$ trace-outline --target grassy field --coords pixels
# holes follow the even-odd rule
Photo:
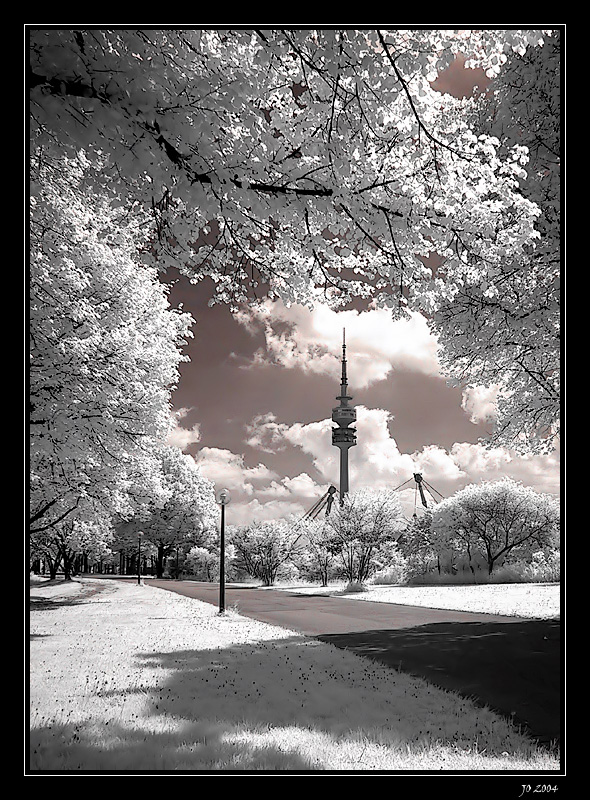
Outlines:
[[[540,748],[506,720],[460,696],[323,643],[228,612],[221,616],[214,606],[138,583],[85,578],[71,583],[36,583],[31,589],[30,648],[30,771],[114,773],[133,771],[158,774],[170,772],[286,771],[298,774],[319,771],[403,771],[411,774],[436,771],[559,774],[559,755]],[[554,616],[560,587],[534,589],[527,584],[529,616]],[[484,589],[491,596],[490,587],[449,587],[445,603],[474,603],[463,589]],[[505,590],[506,613],[513,613],[518,591],[512,587],[512,599]],[[395,587],[374,587],[383,594],[395,595]]]

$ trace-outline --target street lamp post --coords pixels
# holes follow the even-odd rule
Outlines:
[[[222,613],[225,611],[225,506],[228,505],[231,499],[229,490],[223,489],[217,494],[217,502],[221,507],[220,547],[220,579],[219,602],[219,612]]]
[[[138,534],[138,560],[137,581],[138,585],[141,585],[141,530]]]

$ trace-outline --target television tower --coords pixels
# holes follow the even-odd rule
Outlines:
[[[332,421],[339,426],[332,429],[332,444],[340,449],[340,502],[342,503],[345,495],[349,490],[348,459],[348,450],[356,444],[356,429],[348,426],[356,421],[356,410],[348,404],[352,398],[348,393],[348,385],[346,367],[346,354],[345,329],[343,329],[342,362],[342,371],[340,395],[336,397],[340,402],[339,406],[332,408]]]

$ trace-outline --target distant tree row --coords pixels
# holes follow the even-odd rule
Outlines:
[[[371,582],[402,583],[424,579],[437,574],[448,578],[459,573],[467,580],[485,580],[502,568],[517,565],[522,574],[547,574],[549,562],[557,566],[550,574],[559,574],[559,505],[556,500],[509,479],[472,485],[409,521],[403,516],[397,494],[390,491],[359,491],[346,495],[343,504],[334,506],[330,515],[311,520],[289,518],[228,527],[225,557],[226,577],[234,580],[255,579],[267,587],[284,580],[308,580],[326,586],[332,580],[340,579],[352,586]],[[211,530],[198,542],[186,538],[167,549],[166,575],[218,582],[220,561],[218,532]],[[157,543],[145,537],[144,556],[151,552],[155,573]],[[130,551],[133,559],[138,551],[138,543],[130,538]]]
[[[279,580],[302,578],[325,585],[337,578],[360,586],[381,575],[393,576],[393,582],[402,583],[435,572],[446,576],[468,571],[474,579],[483,573],[490,577],[498,567],[522,562],[533,563],[558,552],[560,515],[558,502],[510,479],[469,486],[410,521],[404,518],[396,492],[363,490],[347,494],[342,505],[336,504],[329,515],[312,520],[289,518],[228,528],[225,558],[227,577],[239,580],[250,577],[269,587]],[[178,484],[178,473],[173,477],[174,463],[187,465],[175,456],[168,463],[168,477],[183,490],[172,495],[167,504],[144,512],[143,516],[120,522],[112,536],[101,536],[87,525],[64,523],[51,533],[34,538],[33,554],[38,562],[42,560],[52,577],[60,567],[68,577],[73,570],[107,572],[193,578],[210,581],[219,581],[219,532],[212,517],[207,524],[191,508],[199,508],[198,495],[188,493],[189,480]],[[193,491],[200,485],[193,481]]]
[[[30,563],[37,569],[42,569],[52,577],[62,571],[67,579],[77,572],[93,572],[127,574],[148,573],[162,577],[166,568],[166,560],[174,554],[178,557],[189,548],[201,545],[213,547],[218,534],[216,527],[217,512],[212,484],[202,476],[193,458],[174,447],[160,445],[155,451],[159,470],[157,475],[160,491],[149,498],[144,494],[142,501],[126,514],[104,514],[100,519],[85,519],[82,514],[72,514],[64,519],[30,533]]]

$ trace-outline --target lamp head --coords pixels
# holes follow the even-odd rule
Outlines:
[[[220,490],[217,494],[217,503],[223,506],[227,505],[231,502],[231,497],[230,493],[228,489],[225,488]]]

